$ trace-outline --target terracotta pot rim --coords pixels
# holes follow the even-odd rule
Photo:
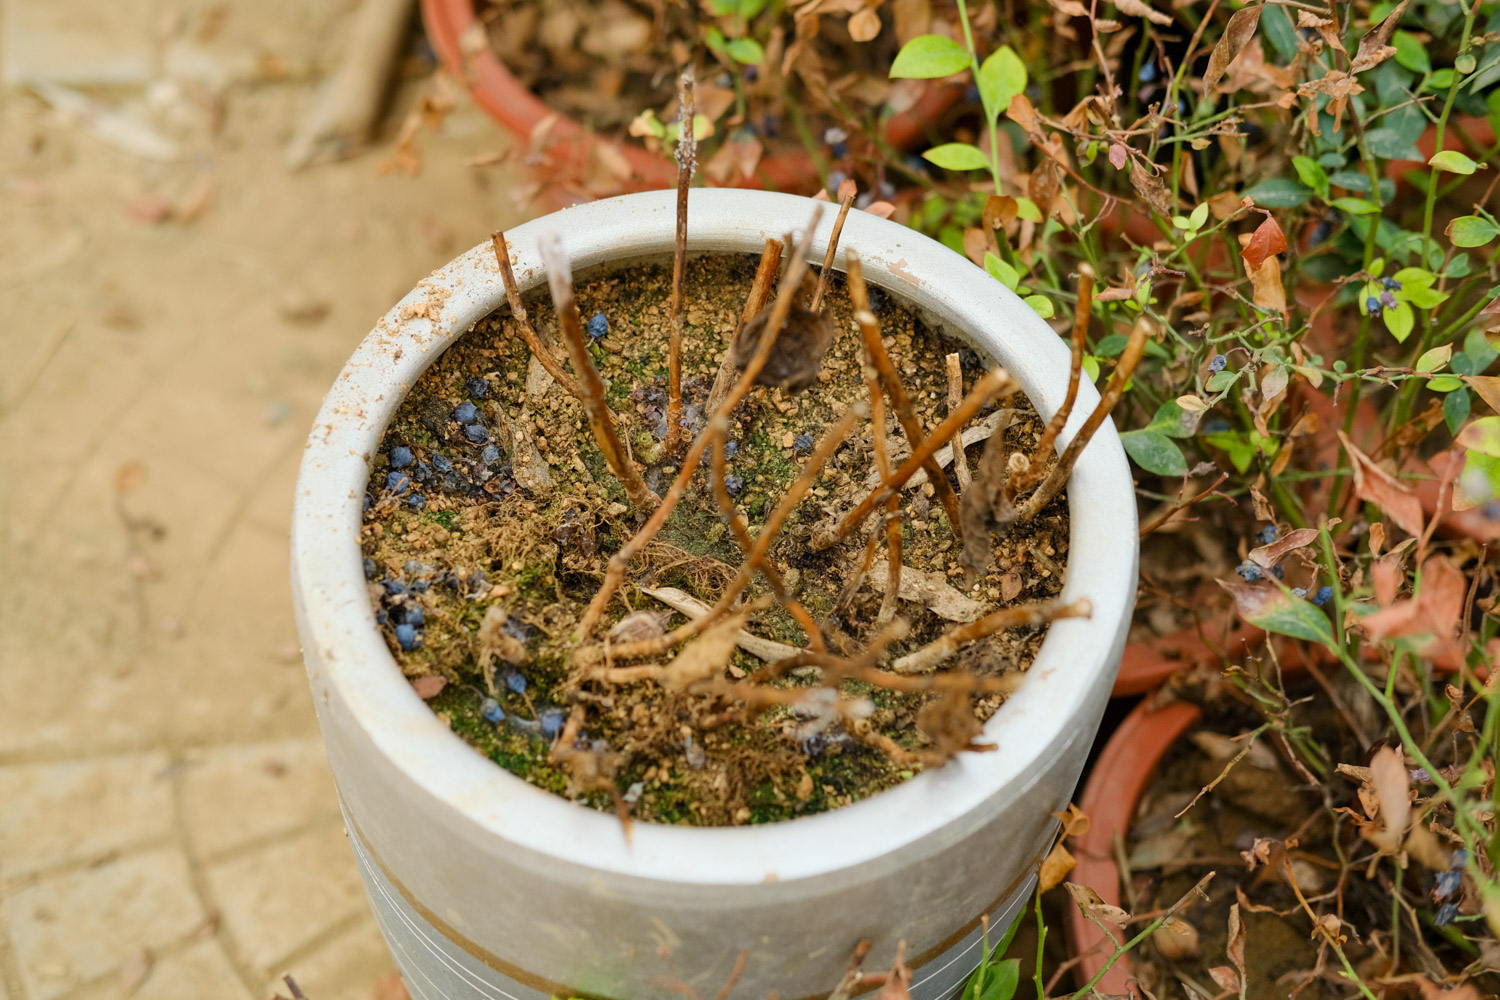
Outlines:
[[[466,54],[462,39],[480,24],[472,0],[422,0],[421,7],[427,34],[440,60],[487,114],[522,140],[529,138],[538,125],[550,118],[554,150],[568,159],[585,157],[591,144],[607,144],[623,155],[634,173],[649,185],[668,186],[674,182],[675,170],[668,158],[648,152],[644,147],[588,131],[582,124],[548,105],[512,74],[487,43]],[[886,141],[899,150],[907,148],[922,136],[926,124],[955,104],[966,88],[933,80],[913,108],[892,116],[886,124]],[[812,157],[803,151],[765,155],[757,167],[756,176],[739,185],[802,192],[817,190],[822,184]]]

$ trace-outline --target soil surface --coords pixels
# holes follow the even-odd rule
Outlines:
[[[580,683],[571,668],[569,639],[614,553],[643,521],[602,459],[579,405],[530,356],[504,307],[454,344],[419,380],[388,430],[372,468],[362,540],[372,604],[396,661],[446,722],[481,753],[535,785],[610,809],[613,795],[580,786],[549,754],[570,708],[585,707],[577,745],[608,749],[613,784],[639,820],[716,825],[782,820],[847,804],[911,777],[919,767],[900,764],[831,723],[777,706],[744,722],[705,727],[705,719],[726,707],[716,696],[668,691],[656,682]],[[624,439],[653,490],[663,494],[678,469],[663,447],[670,268],[647,267],[577,285],[580,314],[599,336],[589,347]],[[838,333],[812,389],[800,395],[756,388],[735,413],[726,484],[753,537],[801,469],[815,443],[856,401],[868,399],[849,300],[837,275],[827,296]],[[842,608],[834,606],[865,555],[863,534],[821,553],[806,544],[815,524],[851,507],[870,489],[872,435],[868,420],[834,454],[770,551],[771,561],[828,637],[830,651],[862,649],[874,632],[885,576],[872,571]],[[975,612],[1052,597],[1061,590],[1068,538],[1065,495],[995,545],[996,564],[969,584],[958,566],[958,545],[930,483],[903,492],[904,577],[920,570],[976,604]],[[708,486],[706,467],[655,539],[632,564],[619,597],[608,606],[603,627],[671,629],[687,620],[641,588],[674,588],[712,605],[744,558]],[[694,435],[702,427],[704,402],[749,290],[756,262],[752,257],[716,256],[690,260],[685,287],[684,420]],[[947,415],[946,353],[961,352],[966,391],[983,371],[977,354],[928,328],[877,289],[876,308],[885,342],[926,427]],[[869,726],[906,749],[928,745],[918,717],[933,695],[891,692],[846,679],[840,693],[869,698]],[[964,649],[942,667],[991,677],[1025,670],[1040,646],[1045,627],[1004,630]],[[911,632],[889,648],[897,656],[940,636],[952,624],[917,602],[897,605]],[[775,604],[745,624],[757,636],[800,648],[808,639],[791,615]],[[1012,409],[1006,444],[1029,451],[1042,428],[1019,394],[998,404]],[[540,336],[559,344],[551,304],[542,291],[525,302]],[[750,678],[764,662],[738,649],[720,675]],[[965,696],[974,721],[988,719],[1003,698]],[[908,453],[899,426],[888,420],[893,462]],[[794,675],[770,683],[786,689],[814,682]],[[499,651],[488,682],[480,661]],[[978,464],[982,441],[968,448],[970,466]]]

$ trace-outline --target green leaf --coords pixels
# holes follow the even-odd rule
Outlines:
[[[1447,364],[1453,353],[1453,345],[1449,344],[1430,349],[1420,356],[1415,366],[1415,371],[1424,373],[1438,371]]]
[[[1209,392],[1216,393],[1223,392],[1233,385],[1238,380],[1238,372],[1226,370],[1214,374],[1207,380],[1205,387]]]
[[[1500,498],[1500,457],[1491,456],[1476,450],[1470,450],[1466,457],[1464,468],[1459,478],[1459,489],[1471,503],[1478,505]],[[1474,494],[1476,486],[1482,491],[1479,496]]]
[[[1027,83],[1027,72],[1025,66],[1011,47],[1007,45],[994,50],[981,64],[978,77],[978,87],[985,106],[993,111],[1004,111],[1015,96],[1023,92]]]
[[[1192,436],[1192,431],[1186,427],[1184,419],[1185,414],[1180,405],[1173,400],[1169,400],[1160,406],[1147,426],[1143,430],[1164,434],[1170,437],[1187,438]]]
[[[1241,193],[1243,197],[1250,197],[1260,206],[1270,208],[1291,208],[1303,205],[1311,196],[1313,191],[1298,182],[1285,178],[1273,178],[1255,185]]]
[[[1424,45],[1412,34],[1404,30],[1397,30],[1392,37],[1392,43],[1396,50],[1395,58],[1400,65],[1419,74],[1431,73],[1431,63]]]
[[[1382,209],[1371,202],[1364,199],[1345,196],[1335,199],[1330,203],[1333,207],[1352,215],[1362,215],[1379,214]]]
[[[1366,133],[1366,141],[1371,151],[1375,156],[1386,159],[1409,160],[1418,161],[1422,160],[1422,154],[1411,139],[1392,128],[1386,127],[1371,130]]]
[[[1397,271],[1392,277],[1403,286],[1402,290],[1408,292],[1418,288],[1428,288],[1436,281],[1436,276],[1430,271],[1417,267],[1404,267]]]
[[[1500,416],[1488,416],[1476,420],[1465,428],[1458,443],[1476,452],[1500,458]]]
[[[1287,9],[1278,6],[1263,6],[1259,27],[1283,61],[1289,61],[1298,55],[1299,51],[1297,36]]]
[[[1167,477],[1186,476],[1188,469],[1186,460],[1177,445],[1164,434],[1151,430],[1143,429],[1120,434],[1120,440],[1126,451],[1135,462],[1148,472]]]
[[[1410,290],[1397,293],[1397,298],[1407,300],[1415,307],[1427,309],[1435,308],[1449,298],[1449,293],[1438,291],[1429,287],[1422,286]]]
[[[1040,294],[1034,294],[1023,297],[1023,302],[1034,310],[1044,319],[1051,318],[1055,313],[1055,307],[1051,300]]]
[[[1466,175],[1472,174],[1478,169],[1479,165],[1465,154],[1455,150],[1446,150],[1436,154],[1428,160],[1428,164],[1439,169],[1459,174]]]
[[[1224,587],[1234,594],[1241,617],[1253,625],[1267,631],[1321,644],[1334,648],[1335,642],[1330,621],[1326,614],[1309,602],[1296,596],[1280,582],[1274,581],[1275,588],[1247,584],[1220,582]]]
[[[710,27],[704,36],[705,44],[711,49],[718,51],[722,51],[727,44],[726,39],[722,31],[716,27]]]
[[[1100,372],[1100,360],[1097,356],[1091,355],[1085,355],[1082,360],[1082,367],[1084,374],[1091,384],[1097,384]]]
[[[1450,393],[1457,389],[1461,388],[1465,385],[1460,378],[1450,375],[1438,375],[1428,380],[1428,388],[1432,391],[1442,393]]]
[[[726,50],[733,59],[741,63],[751,65],[758,65],[764,60],[765,56],[764,50],[760,43],[750,38],[737,38],[728,42]]]
[[[739,0],[737,7],[737,11],[740,17],[748,21],[757,16],[766,6],[767,0]]]
[[[1448,393],[1444,400],[1443,407],[1444,420],[1451,434],[1456,435],[1470,415],[1471,403],[1470,394],[1466,391]]]
[[[1012,1000],[1020,982],[1019,959],[1012,958],[990,965],[986,964],[977,970],[972,985],[983,976],[983,980],[972,995],[966,990],[964,996],[965,1000]]]
[[[1500,355],[1490,343],[1483,330],[1476,329],[1470,331],[1465,338],[1463,352],[1469,359],[1473,367],[1472,374],[1479,374],[1489,367]]]
[[[922,154],[923,158],[942,168],[952,170],[965,170],[988,169],[991,165],[989,160],[981,150],[974,146],[966,143],[952,142],[935,147]]]
[[[1329,195],[1330,184],[1328,176],[1323,167],[1310,158],[1303,156],[1293,157],[1293,164],[1296,171],[1303,184],[1317,192],[1322,198],[1327,199]]]
[[[1207,220],[1209,211],[1209,206],[1206,202],[1197,206],[1191,213],[1188,219],[1189,225],[1187,228],[1195,230],[1201,229]]]
[[[1414,313],[1412,307],[1408,302],[1398,302],[1395,308],[1386,308],[1383,312],[1383,319],[1387,328],[1399,342],[1404,342],[1414,327]]]
[[[1017,203],[1017,217],[1023,220],[1035,222],[1040,222],[1042,218],[1039,207],[1028,198],[1021,197],[1016,199]]]
[[[1455,76],[1454,70],[1450,68],[1444,68],[1433,72],[1426,79],[1420,89],[1438,91],[1446,90],[1452,86]]]
[[[915,78],[924,79],[944,77],[961,71],[970,65],[970,54],[956,42],[943,36],[928,34],[914,37],[901,48],[892,64],[889,74],[890,78]]]
[[[1016,269],[992,252],[986,251],[984,259],[984,266],[986,271],[998,280],[1007,288],[1014,291],[1019,283],[1020,276]]]
[[[1455,246],[1468,248],[1484,246],[1500,234],[1500,228],[1488,219],[1474,215],[1455,218],[1447,228],[1446,233]]]

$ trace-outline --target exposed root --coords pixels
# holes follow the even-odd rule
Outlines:
[[[1091,602],[1086,599],[1079,599],[1067,604],[1054,601],[1002,609],[971,623],[953,628],[938,639],[896,661],[894,667],[899,673],[912,673],[930,670],[968,644],[1002,629],[1021,626],[1032,627],[1067,618],[1088,618],[1092,612]]]

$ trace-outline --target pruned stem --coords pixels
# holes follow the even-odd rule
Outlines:
[[[961,403],[963,394],[963,384],[960,357],[957,352],[946,355],[946,366],[948,381],[948,408],[950,413]],[[971,475],[960,434],[959,440],[955,441],[952,448],[952,462],[954,471],[960,490],[967,489],[971,481]]]
[[[970,623],[953,628],[934,641],[895,661],[894,668],[900,673],[914,673],[930,670],[969,643],[1004,629],[1019,626],[1036,626],[1060,619],[1089,617],[1092,611],[1091,602],[1085,597],[1066,604],[1054,601],[1036,603],[1002,609]]]
[[[764,308],[769,297],[784,247],[783,242],[768,237],[739,323],[729,342],[731,346],[738,338],[739,330]],[[710,413],[715,413],[733,384],[737,368],[733,361],[732,350],[726,350],[713,384],[706,409]]]
[[[560,237],[553,233],[540,241],[539,248],[548,271],[549,285],[561,331],[583,391],[581,399],[596,441],[613,473],[620,479],[632,504],[643,510],[658,506],[661,499],[647,487],[638,470],[622,448],[616,432],[612,414],[606,402],[604,385],[589,355],[574,296],[570,264],[564,252]]]
[[[694,81],[692,73],[690,69],[682,74],[679,83],[679,135],[676,152],[678,167],[673,279],[670,303],[669,359],[666,451],[675,451],[681,439],[681,356],[683,321],[683,300],[682,289],[685,270],[689,191],[696,164]]]
[[[1143,317],[1137,322],[1099,403],[1052,467],[1046,478],[1033,494],[1024,501],[1017,510],[1016,521],[1026,521],[1033,517],[1061,491],[1083,449],[1123,395],[1124,388],[1140,359],[1151,330],[1151,321]]]
[[[863,279],[861,262],[857,254],[850,250],[846,255],[847,279],[850,293],[857,315],[862,312],[870,316],[870,323],[860,323],[862,338],[879,375],[880,381],[915,455],[923,450],[924,432],[912,404],[886,351],[873,316],[869,312],[867,290]],[[962,542],[962,528],[958,498],[940,467],[929,452],[923,463],[942,503],[956,540]]]
[[[788,260],[786,278],[778,295],[757,351],[745,368],[739,380],[721,402],[706,427],[689,450],[667,494],[646,524],[612,556],[607,566],[605,578],[582,618],[574,641],[580,640],[590,634],[602,616],[603,610],[618,588],[630,560],[654,538],[686,491],[689,482],[713,436],[726,434],[728,425],[728,415],[749,391],[773,350],[794,300],[796,290],[806,269],[807,245],[821,215],[820,207]]]
[[[845,220],[857,193],[857,187],[852,179],[847,179],[841,183],[839,191],[840,206],[825,254],[823,264],[818,276],[816,287],[809,306],[810,310],[815,313],[819,311],[825,296],[828,278],[833,264]]]
[[[520,333],[531,353],[554,380],[567,392],[580,400],[584,398],[578,383],[564,368],[531,324],[517,284],[509,258],[508,246],[503,231],[497,231],[492,234],[492,243],[513,317]]]
[[[1076,398],[1081,379],[1083,357],[1086,349],[1094,280],[1093,269],[1084,263],[1080,268],[1077,302],[1072,336],[1069,383],[1064,402],[1048,423],[1030,459],[1030,465],[1010,481],[1008,496],[1013,497],[1025,491],[1037,482],[1059,435],[1070,417]]]
[[[876,619],[876,624],[884,624],[894,617],[898,603],[902,566],[902,539],[899,512],[900,495],[896,493],[888,499],[885,509],[886,536],[889,553],[886,588]],[[867,346],[864,352],[864,376],[871,403],[873,447],[876,466],[882,483],[889,479],[890,471],[886,437],[886,416],[878,373]],[[855,319],[867,341],[870,336],[879,337],[875,316],[868,310],[868,300],[865,296],[863,307],[856,307]],[[867,559],[873,552],[873,544],[867,548]],[[851,267],[857,269],[859,264],[856,258],[851,263]],[[865,291],[861,281],[860,292]]]
[[[929,460],[935,452],[957,433],[980,408],[998,396],[1015,392],[1018,386],[1003,369],[995,368],[981,377],[960,405],[920,444],[883,485],[870,493],[833,528],[814,534],[810,542],[814,551],[822,551],[835,545],[861,524],[877,506],[881,505]]]
[[[724,438],[716,435],[712,444],[712,483],[715,496],[742,550],[747,556],[753,551],[754,543],[743,520],[739,514],[727,489]],[[788,593],[779,571],[771,563],[764,563],[759,567],[780,604],[787,609],[804,629],[812,648],[820,651],[825,648],[825,642],[816,621],[803,605]]]

